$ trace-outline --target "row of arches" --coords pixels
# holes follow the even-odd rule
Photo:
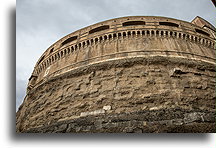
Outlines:
[[[183,32],[174,31],[166,30],[130,30],[128,31],[124,31],[107,34],[80,42],[76,44],[72,45],[60,50],[60,51],[51,55],[42,62],[41,63],[36,69],[36,72],[37,74],[44,70],[53,63],[71,53],[82,48],[85,48],[89,46],[95,45],[99,43],[104,43],[102,42],[110,41],[118,39],[122,39],[132,37],[144,37],[142,36],[151,37],[171,37],[186,40],[200,44],[201,44],[208,47],[214,48],[214,43],[211,41],[207,39]]]

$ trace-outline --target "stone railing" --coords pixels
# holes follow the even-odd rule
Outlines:
[[[95,36],[89,39],[84,40],[80,39],[81,40],[77,43],[71,45],[65,46],[59,50],[51,54],[42,61],[39,65],[35,67],[35,71],[37,75],[51,65],[57,61],[60,60],[66,56],[70,54],[73,54],[76,50],[80,50],[99,44],[119,39],[132,38],[145,37],[172,38],[184,40],[186,41],[187,40],[194,43],[214,49],[215,44],[213,39],[212,39],[208,37],[199,36],[194,33],[183,32],[178,30],[169,30],[163,29],[157,28],[159,29],[152,28],[144,29],[146,28],[142,28],[138,29],[124,30],[113,32],[111,32]]]

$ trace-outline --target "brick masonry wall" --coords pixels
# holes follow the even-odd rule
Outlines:
[[[215,132],[215,65],[201,61],[178,58],[157,56],[145,58],[142,57],[121,59],[84,66],[48,80],[30,92],[26,97],[22,105],[17,113],[17,122],[16,124],[17,132]]]

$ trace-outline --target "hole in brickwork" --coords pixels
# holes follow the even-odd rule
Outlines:
[[[98,41],[98,38],[95,38],[95,43],[99,42]]]
[[[87,46],[91,45],[90,44],[90,41],[88,39],[87,41]]]
[[[109,25],[103,25],[105,26],[101,26],[93,29],[89,31],[89,35],[90,34],[101,31],[109,29]]]
[[[74,47],[72,45],[71,52],[75,51],[74,50]]]
[[[170,36],[174,35],[173,34],[172,30],[170,33]]]
[[[99,39],[100,39],[100,43],[103,39],[101,35]]]
[[[165,32],[166,36],[168,36],[168,31]]]
[[[204,31],[199,29],[195,29],[196,32],[207,36],[210,36],[210,34]]]
[[[54,48],[51,48],[50,51],[51,54],[54,50]]]
[[[105,40],[107,40],[107,36],[105,34],[104,39]]]
[[[169,22],[159,22],[159,25],[169,26],[174,27],[179,27],[179,25],[175,23]]]
[[[161,35],[163,36],[164,35],[164,31],[161,31]]]
[[[129,37],[131,34],[131,32],[129,30],[127,34]]]
[[[123,32],[123,37],[126,37],[126,32]]]
[[[115,32],[113,35],[113,38],[117,38],[117,36]]]
[[[72,36],[74,37],[71,37],[67,39],[63,42],[62,41],[62,46],[71,42],[77,39],[77,36]]]
[[[122,34],[120,33],[118,33],[118,37],[121,37]]]
[[[145,25],[145,22],[143,21],[127,21],[129,22],[125,22],[121,25],[126,26],[140,25]]]

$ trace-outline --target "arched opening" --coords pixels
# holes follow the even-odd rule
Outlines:
[[[104,40],[107,40],[107,35],[105,35],[104,38]]]
[[[210,36],[210,34],[204,31],[199,29],[195,29],[196,32],[207,36]]]
[[[103,25],[105,26],[101,26],[93,29],[89,31],[89,35],[90,34],[101,31],[108,29],[109,29],[109,25]]]
[[[93,38],[92,40],[91,38],[91,44],[95,43],[94,42]]]
[[[79,45],[79,48],[81,48],[81,43],[77,44]]]
[[[115,32],[113,35],[114,40],[116,37],[117,39],[117,36]]]
[[[54,50],[54,48],[51,48],[50,51],[51,54]]]
[[[159,25],[169,26],[174,27],[179,27],[179,25],[175,23],[169,22],[159,22]]]
[[[134,31],[132,31],[132,35],[135,36],[136,34],[136,32]]]
[[[143,21],[130,21],[122,23],[122,26],[127,26],[140,25],[145,25],[145,22]]]
[[[120,33],[118,33],[118,37],[121,37],[122,34]]]
[[[72,36],[74,37],[71,37],[67,39],[63,42],[62,42],[61,46],[62,44],[62,46],[71,42],[77,39],[77,36]]]
[[[123,37],[126,37],[126,32],[123,32]]]
[[[161,31],[161,35],[163,36],[164,35],[164,31]]]
[[[103,39],[102,36],[99,37],[100,43]]]
[[[131,36],[131,32],[129,30],[127,33],[128,36]]]
[[[71,52],[75,51],[74,50],[74,46],[71,47]]]
[[[168,36],[168,31],[165,31],[166,36]]]
[[[95,38],[95,44],[98,43],[98,38]]]
[[[90,44],[90,41],[88,39],[87,41],[87,46],[91,45]]]

